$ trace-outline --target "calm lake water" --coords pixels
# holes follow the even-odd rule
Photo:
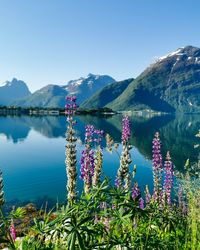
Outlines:
[[[15,117],[6,117],[0,116],[0,167],[3,172],[5,197],[8,204],[21,204],[29,202],[34,202],[40,206],[45,200],[52,204],[57,201],[64,202],[66,195],[66,185],[67,181],[65,163],[65,147],[66,143],[65,138],[66,124],[65,117],[31,117],[27,116]],[[200,127],[200,115],[182,115],[176,116],[164,115],[166,116],[142,117],[134,116],[130,117],[132,130],[131,142],[133,146],[132,153],[133,164],[137,164],[137,172],[135,177],[142,189],[148,184],[152,188],[151,148],[152,140],[155,132],[159,130],[163,146],[163,152],[170,150],[173,161],[177,169],[181,170],[187,158],[196,161],[199,153],[198,149],[194,149],[194,145],[199,142],[195,135],[198,131]],[[96,128],[101,129],[110,134],[116,142],[120,142],[121,136],[121,115],[116,115],[111,117],[81,116],[77,117],[77,130],[78,142],[77,146],[78,154],[78,161],[80,161],[80,154],[83,147],[82,143],[84,139],[84,129],[86,124],[93,124]],[[119,164],[119,159],[116,153],[110,154],[104,149],[104,158],[103,173],[113,179],[114,181]],[[81,190],[83,183],[79,178],[78,183],[78,190]]]

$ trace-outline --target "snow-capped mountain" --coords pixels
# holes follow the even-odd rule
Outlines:
[[[200,112],[200,49],[192,46],[186,46],[158,59],[155,63],[151,65],[129,85],[123,93],[111,103],[107,106],[116,110],[135,110],[148,109],[169,112]]]
[[[65,105],[65,97],[68,95],[76,95],[78,104],[80,104],[92,95],[97,91],[107,85],[116,81],[112,77],[105,75],[99,75],[89,74],[86,78],[82,77],[76,80],[71,80],[66,84],[61,86],[57,85],[48,85],[38,90],[31,95],[26,98],[19,100],[13,101],[13,105],[17,106],[26,107],[59,107],[63,108]]]
[[[87,98],[91,96],[99,90],[105,86],[114,82],[116,81],[111,77],[107,75],[96,75],[89,73],[86,78],[82,77],[76,80],[72,80],[67,83],[67,84],[63,86],[66,91],[71,94],[75,94],[79,103],[79,104],[86,100]]]

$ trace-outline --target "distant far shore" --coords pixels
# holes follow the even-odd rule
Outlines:
[[[65,108],[53,108],[47,107],[49,108],[35,107],[31,107],[23,108],[25,107],[5,106],[0,106],[0,116],[8,116],[6,115],[13,116],[23,115],[38,116],[64,116],[65,114]],[[179,113],[168,113],[159,111],[149,110],[150,109],[142,110],[118,111],[114,111],[110,108],[104,107],[105,108],[101,108],[85,109],[79,108],[76,112],[77,115],[97,115],[110,116],[118,114],[134,115],[141,116],[156,116],[169,114],[173,115]],[[180,113],[183,114],[200,114],[198,113]]]
[[[46,115],[50,115],[54,116],[65,115],[65,109],[63,108],[49,108],[33,107],[21,108],[23,107],[5,106],[0,106],[0,116],[13,115],[37,115],[41,116]],[[118,113],[119,112],[112,111],[114,110],[108,108],[88,109],[81,109],[81,108],[76,111],[77,116],[78,115],[114,115]]]

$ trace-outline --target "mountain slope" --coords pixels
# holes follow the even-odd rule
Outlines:
[[[120,95],[122,94],[122,93],[133,80],[133,78],[118,82],[115,82],[106,86],[100,90],[96,92],[93,96],[84,102],[83,103],[81,106],[81,108],[101,108],[107,105],[107,104],[111,102],[115,99]]]
[[[48,85],[35,92],[30,96],[26,98],[13,102],[14,105],[24,107],[64,107],[65,105],[65,97],[67,94],[66,90],[61,87],[57,85]]]
[[[12,81],[9,81],[5,82],[5,85],[0,87],[0,105],[11,105],[14,100],[24,98],[30,96],[31,94],[25,82],[24,82],[20,80],[15,79],[17,78],[13,78]]]
[[[134,80],[121,95],[107,106],[115,110],[130,110],[149,109],[158,111],[173,112],[200,112],[200,49],[192,46],[186,46],[188,47],[181,48],[176,51],[158,59],[156,63],[147,68],[141,75]]]
[[[108,84],[113,82],[115,81],[112,77],[105,75],[96,75],[90,74],[85,78],[81,78],[77,80],[73,80],[69,82],[65,85],[64,86],[52,85],[48,85],[39,90],[35,92],[30,96],[26,98],[19,100],[13,102],[13,105],[17,106],[26,107],[59,107],[63,108],[65,105],[65,97],[68,95],[76,95],[78,104],[80,104],[92,95],[97,91]]]

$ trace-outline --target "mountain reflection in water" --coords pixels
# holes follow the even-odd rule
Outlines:
[[[61,200],[65,197],[66,188],[65,153],[65,148],[66,118],[54,116],[17,116],[13,117],[9,116],[6,117],[0,116],[0,165],[4,174],[5,190],[8,202],[14,199],[24,200],[41,199],[41,197],[55,197]],[[196,161],[198,157],[198,149],[194,149],[194,145],[199,143],[199,139],[195,135],[198,131],[200,127],[200,115],[178,115],[176,116],[168,115],[162,116],[145,117],[139,116],[130,116],[131,126],[132,130],[131,143],[134,146],[132,155],[133,163],[137,165],[138,169],[136,179],[144,186],[148,180],[150,185],[152,184],[151,163],[152,140],[156,131],[159,131],[163,146],[163,154],[170,150],[173,161],[177,169],[181,170],[189,157],[191,161]],[[77,122],[76,129],[79,140],[78,151],[78,158],[83,147],[85,124],[93,124],[97,129],[102,129],[113,137],[115,141],[120,143],[121,139],[121,115],[115,115],[111,117],[87,116],[76,116]],[[118,158],[113,155],[114,161],[105,151],[105,156],[104,173],[114,180],[118,166]],[[80,179],[78,185],[79,191],[83,187]]]
[[[179,115],[177,116],[165,115],[163,116],[154,116],[150,118],[146,118],[141,116],[130,116],[132,131],[131,143],[147,158],[151,160],[151,151],[152,139],[156,131],[160,131],[160,135],[163,145],[163,151],[170,150],[173,159],[176,166],[180,169],[184,164],[186,159],[189,158],[194,161],[198,156],[198,152],[194,150],[194,145],[198,143],[198,138],[194,137],[200,127],[200,115]],[[26,116],[18,116],[16,117],[0,117],[0,134],[5,135],[7,140],[11,140],[16,143],[26,140],[30,131],[32,129],[49,138],[65,137],[66,127],[66,118],[62,116],[61,117],[51,116],[34,117]],[[117,143],[121,141],[121,115],[116,115],[111,117],[85,116],[76,117],[78,122],[76,126],[77,134],[81,141],[84,142],[84,130],[85,124],[92,124],[96,127],[103,130],[111,135]]]

